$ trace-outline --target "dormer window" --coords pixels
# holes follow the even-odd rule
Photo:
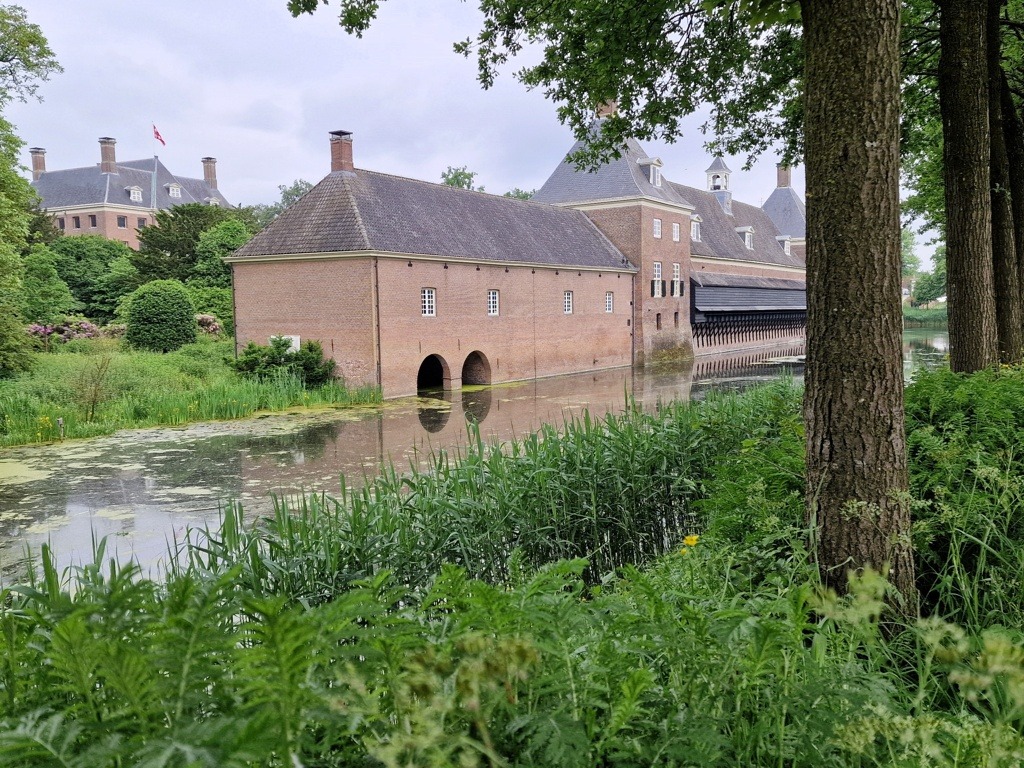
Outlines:
[[[691,217],[691,230],[690,235],[693,242],[701,242],[701,223],[702,219],[698,216]]]
[[[746,248],[752,250],[754,249],[754,229],[749,226],[741,227],[736,228],[736,231],[743,240]]]
[[[167,185],[168,194],[170,198],[181,199],[181,186],[175,183]]]
[[[218,206],[222,203],[218,198],[212,197],[206,199],[207,204],[211,206]]]
[[[782,248],[787,255],[791,255],[791,237],[783,235],[776,238]]]
[[[142,191],[141,187],[136,186],[126,187],[131,202],[142,202]]]
[[[662,176],[661,169],[663,164],[660,158],[653,158],[646,157],[637,159],[638,164],[644,168],[647,178],[651,185],[657,187],[662,187]]]

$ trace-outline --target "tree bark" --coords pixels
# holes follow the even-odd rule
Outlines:
[[[1015,247],[1021,306],[1024,307],[1024,126],[1016,110],[1004,70],[1001,74],[1001,102],[1004,132],[1008,155],[1011,207],[1013,219]]]
[[[940,0],[939,100],[943,127],[943,171],[946,207],[947,283],[950,349],[950,367],[957,372],[970,372],[991,366],[998,361],[992,248],[991,193],[989,166],[990,154],[986,30],[987,4],[985,0]]]
[[[1003,73],[1001,61],[1001,44],[1000,11],[1003,0],[988,0],[987,27],[987,54],[989,129],[991,146],[990,157],[990,196],[992,216],[992,251],[999,361],[1010,365],[1020,362],[1024,337],[1021,305],[1020,282],[1015,244],[1014,219],[1011,204],[1008,151],[1002,111],[1002,95]]]
[[[906,492],[908,487],[903,397],[899,192],[899,0],[804,0],[802,4],[806,56],[805,101],[808,314],[804,412],[806,425],[807,489],[807,521],[817,533],[817,554],[824,583],[845,592],[848,572],[870,567],[888,571],[888,577],[903,597],[901,609],[913,615],[917,604]]]

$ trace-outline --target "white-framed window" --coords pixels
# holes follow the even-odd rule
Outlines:
[[[168,193],[171,198],[181,198],[181,188],[178,184],[173,184],[168,186]]]
[[[436,316],[436,292],[434,288],[421,288],[421,316],[432,317]]]
[[[126,229],[128,225],[128,216],[118,215],[117,218],[117,227],[119,228]]]
[[[656,187],[662,187],[662,179],[661,168],[656,165],[651,164],[651,183]]]
[[[565,314],[573,314],[573,292],[568,290],[564,291],[564,300],[563,309]]]
[[[745,245],[747,249],[754,249],[754,239],[752,231],[748,231],[744,233]]]
[[[129,193],[130,201],[135,202],[142,202],[142,188],[135,186],[129,188]]]
[[[605,313],[614,313],[614,296],[613,292],[609,291],[605,293]]]
[[[653,268],[652,297],[658,298],[663,296],[662,262],[653,262]]]
[[[657,261],[656,260],[653,264],[654,279],[658,280],[662,280],[662,263]]]
[[[671,295],[677,297],[682,295],[681,286],[681,265],[678,263],[673,263],[672,268],[672,284]]]
[[[691,240],[698,242],[701,241],[701,235],[700,222],[696,221],[691,221]]]
[[[672,239],[675,243],[680,241],[680,224],[676,222],[672,224]]]
[[[662,235],[662,220],[656,217],[653,221],[653,236],[660,239]]]
[[[488,290],[487,295],[487,314],[490,316],[499,316],[499,290]]]

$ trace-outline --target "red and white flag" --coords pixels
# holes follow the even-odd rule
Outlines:
[[[153,129],[153,135],[155,140],[160,141],[161,145],[166,146],[166,143],[154,123],[152,127]]]

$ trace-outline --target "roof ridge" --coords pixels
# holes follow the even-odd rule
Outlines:
[[[366,249],[370,250],[371,247],[369,235],[367,230],[355,195],[349,185],[350,178],[356,177],[343,174],[341,180],[346,193],[348,196],[354,214],[357,227]]]
[[[516,203],[527,203],[549,207],[555,207],[550,204],[530,199],[523,199],[509,196],[503,193],[499,194],[480,190],[457,187],[445,184],[442,182],[433,182],[412,177],[360,168],[355,168],[356,173],[363,173],[389,177],[395,179],[428,185],[433,187],[449,189],[486,196],[495,199],[502,199],[512,201]]]

